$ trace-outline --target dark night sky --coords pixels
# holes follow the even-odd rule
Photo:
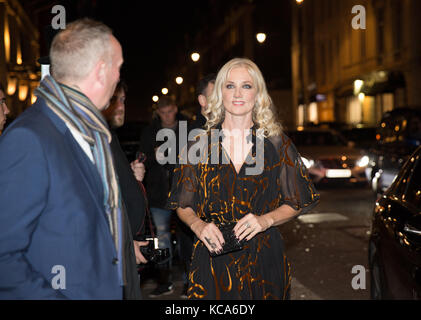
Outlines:
[[[166,85],[169,78],[167,71],[170,66],[174,65],[176,48],[184,48],[184,35],[195,31],[201,22],[197,12],[206,12],[206,0],[192,1],[187,0],[179,1],[131,1],[122,0],[118,1],[100,1],[99,10],[95,10],[95,17],[111,27],[122,45],[125,62],[122,69],[121,77],[126,79],[129,85],[129,107],[144,108],[152,103],[152,95],[160,92],[161,88]],[[141,106],[133,106],[133,103],[139,103]]]
[[[176,61],[175,53],[185,49],[185,35],[194,35],[206,21],[206,14],[212,7],[214,0],[184,0],[174,1],[164,0],[156,1],[120,0],[116,1],[94,0],[63,0],[49,4],[38,22],[41,31],[50,24],[54,16],[49,8],[56,4],[64,5],[66,12],[66,22],[69,23],[74,20],[83,17],[90,17],[103,22],[113,29],[114,34],[122,45],[125,62],[121,71],[121,77],[125,79],[129,86],[127,105],[128,109],[138,108],[145,109],[152,104],[152,95],[160,93],[161,88],[167,84],[170,79],[168,72],[169,68],[175,65]],[[41,46],[41,56],[47,55],[47,42],[42,35],[43,40]],[[36,3],[24,0],[23,2],[35,9],[39,9]],[[188,48],[184,54],[189,55]]]
[[[177,62],[177,54],[188,56],[193,50],[198,49],[186,44],[186,34],[192,40],[195,34],[207,26],[220,23],[226,13],[231,9],[235,10],[235,4],[245,2],[253,2],[249,0],[158,0],[146,1],[120,0],[116,1],[96,0],[62,0],[57,2],[66,8],[67,23],[79,18],[87,16],[102,21],[113,29],[114,34],[122,45],[125,62],[121,71],[121,76],[130,85],[126,103],[128,114],[132,114],[136,117],[153,104],[151,99],[154,94],[159,94],[162,87],[166,86],[169,81],[174,81],[169,73],[170,68],[175,66]],[[267,17],[267,10],[264,16],[260,17],[265,23],[271,19],[281,26],[286,17],[279,16],[280,8],[274,8],[274,18]],[[43,19],[44,25],[49,25],[53,15],[48,9]],[[263,4],[269,2],[273,8],[274,0],[258,0],[254,3]],[[282,66],[277,66],[269,68],[268,71],[282,69]],[[28,3],[33,3],[29,0],[22,0]],[[289,61],[289,57],[285,57],[285,61]],[[285,12],[289,12],[288,7]]]

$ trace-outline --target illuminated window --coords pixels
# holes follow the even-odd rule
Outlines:
[[[308,117],[309,121],[314,123],[317,124],[318,122],[318,110],[317,103],[315,102],[313,102],[309,104],[308,113]]]
[[[5,16],[4,25],[4,37],[5,55],[6,61],[9,62],[10,60],[10,33],[8,19],[7,13]]]

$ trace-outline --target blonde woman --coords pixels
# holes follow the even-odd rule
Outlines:
[[[172,189],[169,198],[169,206],[177,211],[178,216],[196,234],[189,275],[188,297],[194,299],[288,299],[291,279],[289,264],[285,255],[283,241],[278,226],[309,210],[317,203],[319,198],[296,149],[289,138],[283,134],[274,114],[272,101],[267,91],[264,79],[258,67],[248,59],[236,58],[225,64],[218,73],[207,111],[206,134],[208,138],[207,151],[199,163],[185,162],[176,169]],[[233,241],[229,239],[229,226],[233,226],[232,233],[242,246],[231,252]],[[250,170],[260,161],[262,170]],[[214,140],[214,133],[218,133],[219,140]]]

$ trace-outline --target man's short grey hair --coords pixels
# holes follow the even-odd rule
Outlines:
[[[76,81],[84,79],[92,70],[97,63],[101,60],[110,64],[112,63],[112,51],[111,42],[112,30],[107,26],[100,22],[88,18],[84,18],[73,22],[67,25],[65,29],[57,34],[53,39],[50,50],[51,72],[54,77],[57,81]]]

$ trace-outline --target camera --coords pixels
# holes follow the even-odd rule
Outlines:
[[[148,262],[157,263],[161,263],[166,262],[169,258],[169,248],[166,248],[162,249],[158,248],[158,238],[154,237],[146,237],[141,241],[148,241],[148,245],[140,247],[140,250],[142,254],[148,261]]]

